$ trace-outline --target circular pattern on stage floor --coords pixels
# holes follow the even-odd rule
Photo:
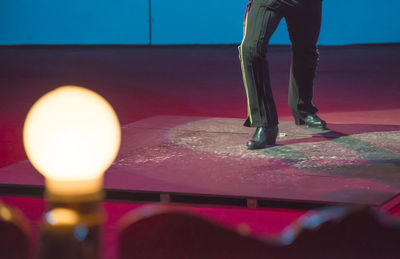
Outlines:
[[[195,150],[216,154],[223,157],[232,157],[252,159],[268,159],[277,158],[296,168],[312,168],[333,165],[346,165],[378,163],[400,163],[400,130],[389,130],[392,128],[385,128],[379,132],[379,126],[369,125],[335,125],[334,129],[328,130],[314,129],[296,126],[293,122],[284,121],[279,123],[280,135],[277,140],[277,145],[258,150],[247,150],[245,144],[254,132],[254,128],[243,127],[241,119],[223,118],[210,118],[179,125],[168,131],[167,135],[169,140],[175,144]]]

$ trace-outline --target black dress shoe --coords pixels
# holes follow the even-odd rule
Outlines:
[[[257,128],[252,138],[246,143],[247,149],[253,150],[251,149],[260,149],[265,148],[266,145],[275,145],[277,136],[279,131],[278,126],[273,127],[269,128],[263,127],[257,127]]]
[[[315,114],[309,114],[303,118],[297,117],[295,117],[295,124],[298,125],[305,125],[312,128],[326,129],[327,127],[327,125],[325,121],[321,119]]]

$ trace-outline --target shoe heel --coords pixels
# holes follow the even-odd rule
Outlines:
[[[271,139],[267,140],[267,143],[266,144],[271,146],[276,145],[276,137],[275,139]]]
[[[295,119],[295,124],[298,125],[304,125],[305,124],[304,120],[298,117],[293,118]]]
[[[278,135],[279,129],[277,125],[275,128],[271,129],[268,133],[268,134],[266,142],[267,145],[276,145],[276,140]]]

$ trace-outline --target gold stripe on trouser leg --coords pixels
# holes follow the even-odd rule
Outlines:
[[[243,35],[243,39],[240,45],[240,53],[241,59],[240,57],[241,63],[241,68],[243,77],[243,81],[245,88],[247,100],[247,104],[248,114],[250,122],[251,123],[253,122],[251,114],[250,104],[249,99],[249,95],[247,82],[245,70],[244,66],[243,55],[243,44],[246,38],[247,30],[247,24],[248,12],[247,12],[245,20]]]

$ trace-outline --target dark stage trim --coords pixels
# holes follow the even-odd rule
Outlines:
[[[141,203],[152,202],[156,202],[167,203],[163,198],[167,194],[170,203],[209,205],[222,205],[248,207],[249,202],[256,200],[258,207],[281,208],[308,210],[321,208],[330,205],[340,205],[342,204],[328,203],[323,203],[311,201],[290,200],[268,199],[261,199],[252,197],[216,196],[196,194],[170,193],[164,193],[148,191],[136,191],[112,189],[105,189],[106,197],[104,201],[107,202],[117,202],[121,203],[128,202],[130,203],[135,202]],[[44,194],[44,186],[30,185],[6,184],[0,184],[0,196],[17,196],[39,198],[43,198]]]
[[[8,184],[0,184],[0,195],[3,196],[21,196],[26,197],[43,198],[44,190],[44,186],[32,185],[28,185]]]

